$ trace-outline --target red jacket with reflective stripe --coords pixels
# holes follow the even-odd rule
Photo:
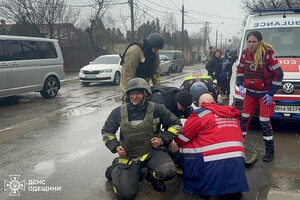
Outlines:
[[[252,71],[249,66],[254,64],[254,59],[252,54],[250,50],[247,48],[246,50],[245,48],[240,59],[240,63],[237,67],[237,81],[236,79],[237,86],[242,85],[244,85],[247,89],[247,85],[244,84],[247,82],[246,79],[250,79],[254,76],[259,77],[264,77],[262,78],[265,83],[265,88],[259,91],[264,91],[270,95],[273,96],[281,86],[283,77],[283,72],[279,64],[275,54],[273,51],[267,51],[263,59],[263,70],[257,68],[257,71]]]
[[[179,147],[181,153],[202,153],[205,162],[229,158],[234,157],[239,157],[244,156],[243,137],[241,132],[239,119],[240,113],[235,107],[229,106],[222,106],[215,103],[202,103],[202,108],[195,110],[190,116],[185,123],[181,133],[175,140]]]

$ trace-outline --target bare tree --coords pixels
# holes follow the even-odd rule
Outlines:
[[[247,10],[252,9],[272,9],[289,8],[298,8],[300,5],[300,4],[299,0],[242,0],[242,2],[243,8]]]
[[[90,38],[91,44],[92,50],[93,48],[93,54],[94,52],[93,58],[95,57],[97,48],[95,44],[94,30],[97,25],[98,24],[103,22],[101,20],[107,9],[107,7],[105,7],[105,0],[91,0],[93,1],[89,3],[93,6],[92,7],[91,13],[88,19],[89,23],[89,27],[86,30]]]
[[[39,34],[39,36],[43,37],[47,35],[50,38],[55,38],[59,39],[63,36],[59,33],[60,27],[54,27],[58,25],[56,24],[69,23],[73,24],[77,21],[79,14],[79,10],[67,8],[67,2],[64,0],[37,0],[33,1],[29,0],[1,0],[0,5],[1,9],[0,10],[1,15],[12,20],[17,23],[21,24],[25,24],[29,26],[32,30]]]
[[[128,33],[127,37],[126,35],[127,40],[134,40],[137,38],[131,38],[131,36],[136,36],[136,31],[146,20],[147,22],[148,8],[149,7],[142,7],[137,4],[134,4],[133,20],[134,20],[135,31],[133,34],[131,33],[130,20],[131,19],[130,14],[130,9],[128,9],[128,11],[124,11],[124,9],[120,9],[120,11],[118,15],[117,20],[112,17],[109,17],[110,21],[104,21],[104,22],[107,26],[111,26],[108,24],[113,24],[114,26],[118,28],[124,33]],[[114,5],[118,5],[123,4],[125,3],[118,3]],[[111,15],[110,12],[109,15]],[[130,4],[129,7],[130,8]]]
[[[165,26],[167,31],[171,33],[173,33],[178,30],[178,24],[176,19],[176,15],[175,17],[174,13],[166,13],[166,14],[163,19],[164,20],[163,22],[163,26]]]

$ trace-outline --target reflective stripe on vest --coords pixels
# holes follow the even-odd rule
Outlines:
[[[228,142],[224,142],[197,148],[180,148],[180,153],[189,153],[193,154],[198,153],[203,153],[209,151],[215,150],[223,148],[237,147],[241,147],[243,148],[244,146],[242,142],[234,141],[230,141]],[[229,158],[236,157],[245,157],[244,153],[241,151],[237,151],[233,152],[223,153],[213,155],[205,156],[203,156],[204,161],[211,161]]]
[[[198,114],[199,119],[200,118],[212,112],[209,110],[205,110],[201,112]],[[190,140],[190,139],[181,134],[178,134],[178,138],[185,142],[191,141]]]
[[[226,159],[230,158],[241,157],[245,158],[245,156],[244,152],[240,151],[235,151],[237,152],[231,152],[219,154],[215,155],[207,156],[202,157],[204,158],[204,162],[214,161],[219,160]]]
[[[198,114],[199,118],[200,118],[212,112],[213,111],[208,110],[204,110],[204,111]]]

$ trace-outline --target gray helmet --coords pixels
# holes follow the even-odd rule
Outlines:
[[[192,93],[193,99],[193,103],[197,106],[198,106],[198,102],[201,95],[205,93],[208,93],[208,89],[206,85],[204,84],[206,83],[200,82],[196,82],[191,86],[190,91],[191,95]]]
[[[134,78],[130,80],[127,85],[126,89],[126,93],[128,96],[128,92],[129,92],[136,89],[144,89],[148,94],[149,95],[151,94],[151,90],[149,84],[142,78]]]
[[[154,47],[159,48],[157,49],[162,49],[164,45],[164,40],[162,35],[158,33],[151,33],[146,39],[151,46]]]

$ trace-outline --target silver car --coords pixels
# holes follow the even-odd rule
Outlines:
[[[171,72],[171,60],[169,59],[170,58],[164,55],[159,55],[160,59],[160,74],[165,74],[169,75]]]
[[[81,80],[82,85],[87,86],[91,83],[110,82],[114,83],[115,85],[119,85],[120,83],[121,71],[122,67],[120,64],[120,56],[116,54],[111,54],[113,55],[104,55],[100,56],[93,61],[88,65],[87,65],[80,69],[79,76],[80,82]]]

